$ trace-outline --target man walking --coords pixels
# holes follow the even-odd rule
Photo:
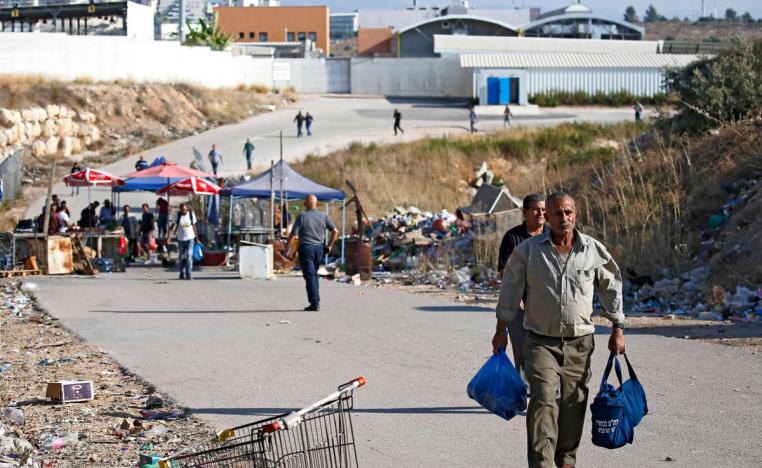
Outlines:
[[[217,174],[219,164],[220,166],[223,162],[223,158],[220,152],[216,150],[216,146],[217,145],[213,144],[211,150],[208,155],[208,158],[211,164],[214,176],[218,175]]]
[[[473,106],[469,108],[470,133],[476,133],[477,131],[476,127],[475,126],[478,121],[478,117]]]
[[[136,171],[140,171],[144,170],[148,168],[148,162],[145,160],[143,155],[141,155],[136,163],[134,167]]]
[[[297,138],[301,138],[303,136],[302,129],[303,124],[305,120],[305,118],[301,111],[300,110],[296,116],[295,115],[294,121],[297,125]]]
[[[404,130],[401,128],[400,124],[402,116],[399,110],[395,109],[393,114],[394,124],[394,134],[396,137],[398,130],[403,134],[404,134]]]
[[[149,245],[151,238],[154,234],[155,226],[155,218],[153,213],[152,213],[148,204],[144,203],[142,206],[142,214],[140,222],[140,245],[148,258],[150,253]]]
[[[524,326],[526,334],[523,346],[524,363],[530,390],[530,400],[526,418],[528,463],[530,467],[552,467],[573,468],[582,433],[589,391],[587,385],[591,376],[590,361],[594,346],[595,327],[591,319],[594,288],[603,306],[602,315],[614,323],[608,346],[613,353],[625,352],[624,315],[622,311],[622,282],[619,268],[601,243],[575,229],[576,209],[574,199],[566,193],[553,193],[546,200],[546,218],[551,231],[528,239],[516,247],[509,259],[496,310],[498,321],[511,322],[518,315],[522,298],[526,296]],[[493,339],[493,352],[497,353],[507,340],[503,334]]]
[[[633,108],[635,113],[635,120],[636,122],[640,122],[643,109],[641,103],[637,100]]]
[[[255,146],[251,143],[250,139],[247,138],[245,143],[243,147],[243,153],[245,156],[248,170],[252,169],[251,159],[252,161],[253,151],[255,150]]]
[[[305,116],[305,126],[306,132],[308,137],[312,136],[311,129],[312,123],[314,119],[312,115],[308,112],[307,112]]]
[[[158,236],[161,240],[167,236],[168,232],[169,202],[162,197],[158,197],[156,204],[156,207],[158,215]]]
[[[317,210],[317,198],[312,194],[307,196],[304,202],[305,211],[298,216],[287,241],[289,248],[286,257],[293,258],[290,249],[294,235],[298,236],[299,245],[298,250],[299,260],[306,286],[309,305],[303,310],[310,311],[320,311],[319,280],[317,272],[324,255],[330,251],[336,241],[339,232],[337,228],[327,215]],[[330,238],[326,246],[326,231],[330,231]]]
[[[138,223],[135,217],[130,214],[130,205],[124,205],[123,210],[123,214],[120,221],[120,224],[124,231],[124,235],[128,242],[128,254],[126,258],[126,262],[133,262],[138,253]]]
[[[190,211],[187,204],[182,203],[179,208],[176,221],[170,229],[170,232],[174,229],[178,243],[178,260],[180,272],[179,279],[192,280],[191,274],[193,263],[193,250],[196,237],[197,239],[196,223],[197,221],[194,213]],[[170,233],[166,236],[168,242]]]
[[[513,115],[510,108],[508,104],[506,104],[503,114],[504,116],[504,128],[511,123],[511,119]]]
[[[498,263],[498,271],[501,278],[512,273],[505,270],[508,259],[518,245],[527,239],[544,233],[548,230],[545,224],[545,201],[541,194],[533,193],[528,195],[523,199],[522,208],[523,223],[507,231],[504,236],[500,245]],[[523,325],[524,319],[524,303],[523,299],[516,317],[512,322],[506,322],[498,319],[497,328],[493,341],[500,346],[505,346],[505,333],[507,328],[513,353],[515,368],[521,372],[524,368],[523,357],[521,351],[525,333]]]

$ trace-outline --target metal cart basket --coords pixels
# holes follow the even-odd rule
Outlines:
[[[337,391],[303,409],[229,429],[219,432],[214,440],[188,448],[159,462],[160,468],[184,468],[188,467],[219,468],[320,468],[324,467],[355,468],[359,466],[356,452],[351,415],[353,407],[353,390],[365,384],[365,379],[361,377],[338,387]]]

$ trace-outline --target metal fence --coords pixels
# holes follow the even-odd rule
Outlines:
[[[0,186],[1,190],[0,203],[8,200],[12,200],[21,194],[22,180],[23,158],[23,150],[19,150],[0,163]]]

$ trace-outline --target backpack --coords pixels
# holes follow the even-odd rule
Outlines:
[[[634,441],[634,429],[639,423],[648,411],[645,392],[632,367],[626,354],[623,354],[627,364],[630,379],[622,384],[622,371],[618,360],[615,354],[611,352],[602,379],[600,389],[591,405],[592,423],[592,441],[594,445],[610,449],[618,448]],[[612,367],[613,363],[620,386],[617,390],[607,382]]]

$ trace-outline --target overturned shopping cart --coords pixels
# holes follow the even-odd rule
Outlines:
[[[160,468],[276,468],[323,467],[354,468],[359,466],[356,451],[351,416],[353,405],[353,390],[365,384],[365,379],[360,377],[338,387],[337,391],[303,409],[218,432],[215,440],[189,448],[159,462]]]

